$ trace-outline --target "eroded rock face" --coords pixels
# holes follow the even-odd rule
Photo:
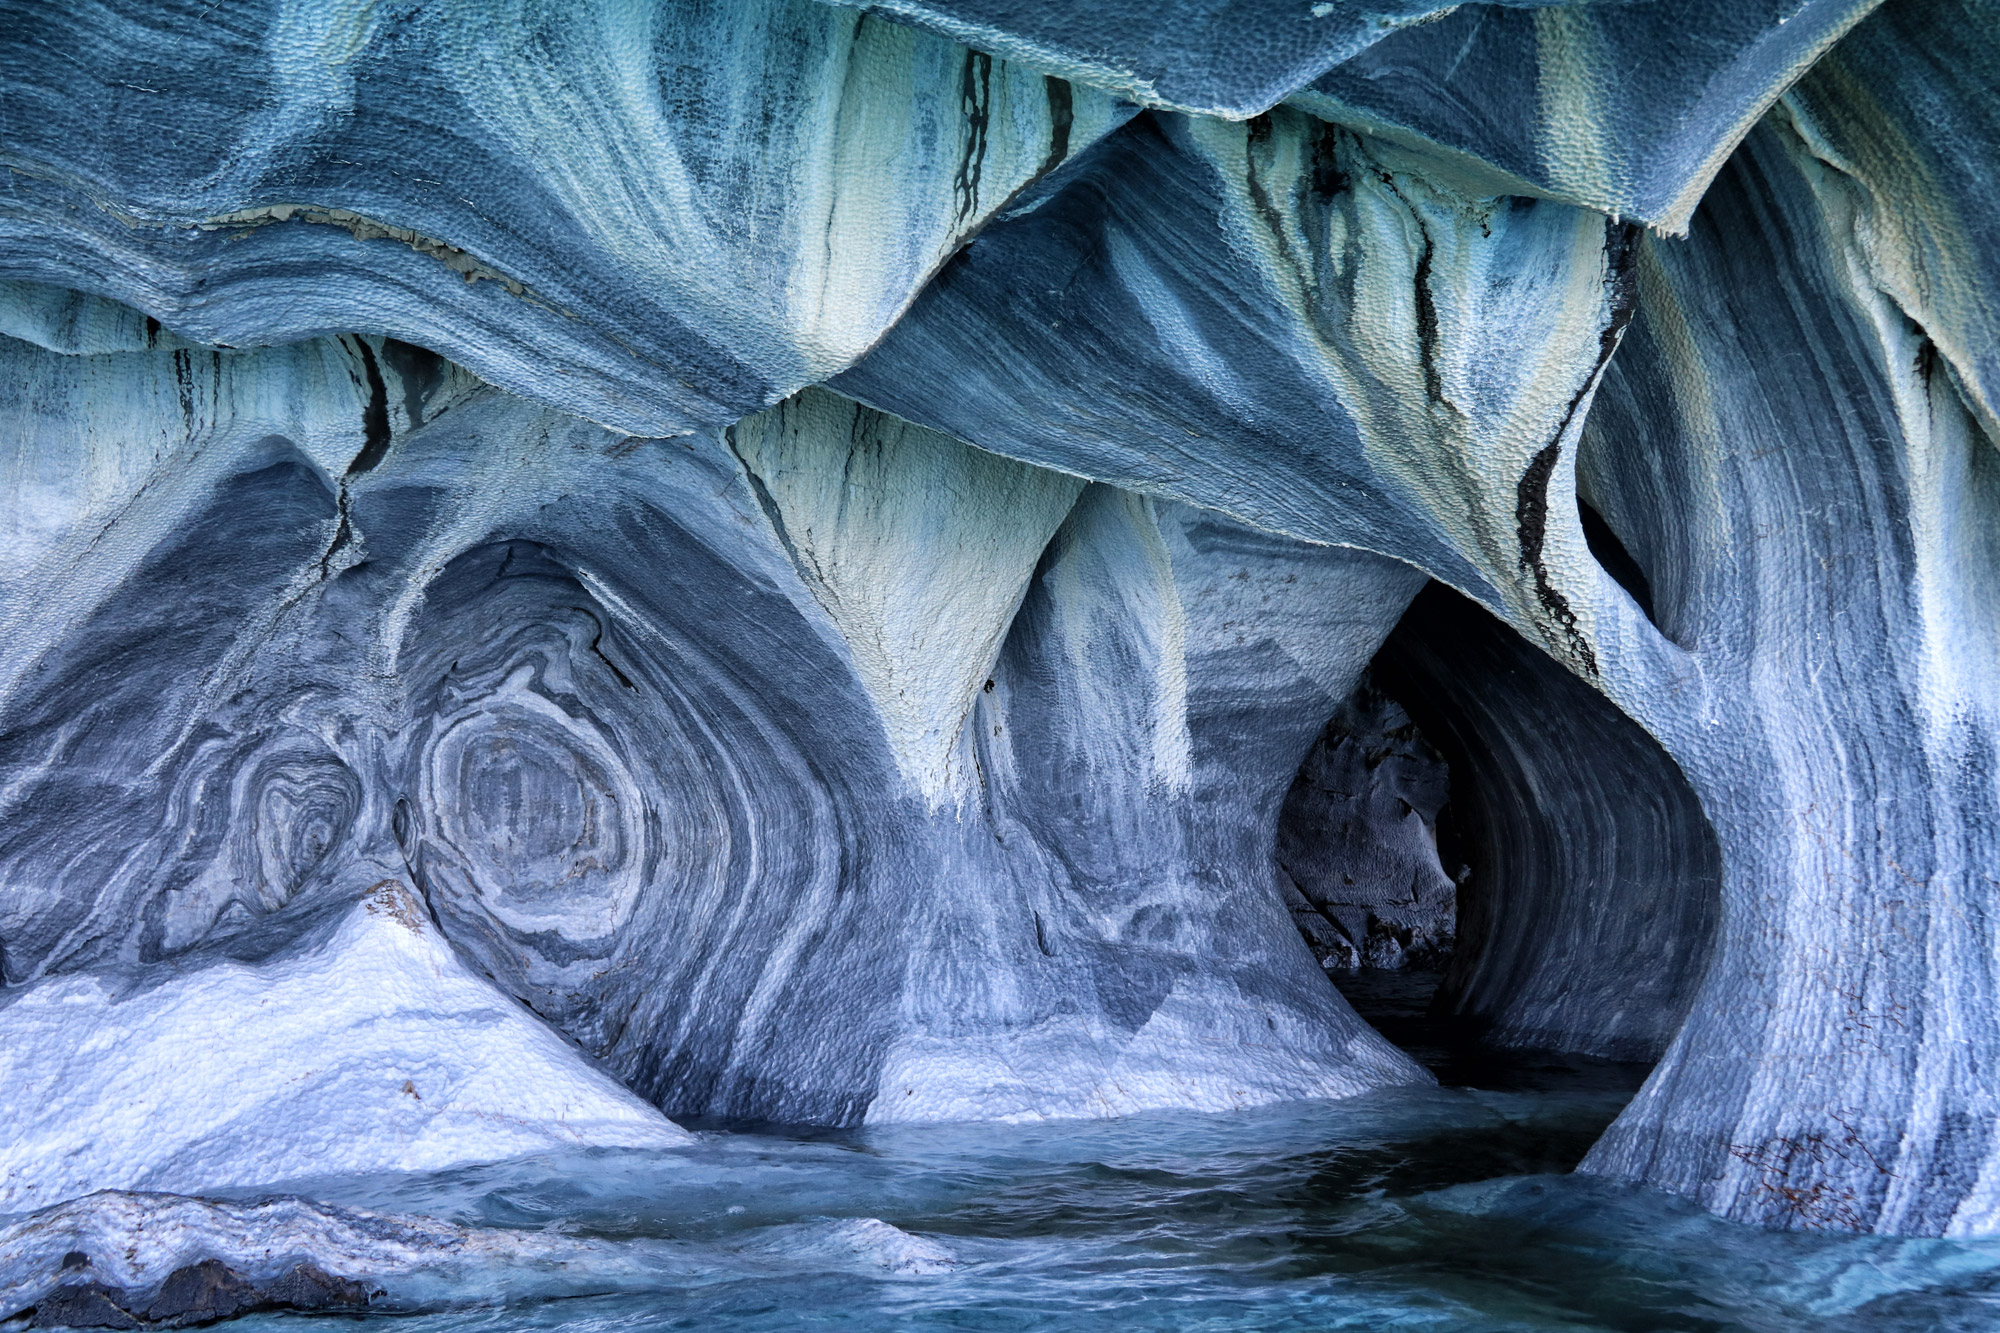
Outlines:
[[[1692,15],[1684,5],[1642,0],[1638,3],[1468,4],[1391,34],[1327,71],[1292,97],[1296,106],[1400,141],[1427,143],[1456,154],[1461,167],[1473,175],[1499,174],[1494,186],[1512,193],[1550,196],[1680,233],[1725,159],[1776,99],[1875,7],[1879,0],[1753,0]]]
[[[1459,919],[1451,996],[1503,1041],[1665,1057],[1587,1164],[1765,1223],[1975,1234],[1996,1226],[1989,1068],[1998,660],[1990,194],[2000,19],[1989,4],[1858,3],[1211,7],[1197,39],[1170,7],[769,3],[456,8],[124,0],[75,14],[27,5],[0,22],[0,779],[0,1055],[13,1123],[4,1206],[42,1206],[100,1186],[191,1189],[504,1155],[551,1142],[672,1143],[671,1115],[824,1123],[1097,1115],[1348,1094],[1425,1076],[1351,1014],[1292,925],[1286,884],[1340,919],[1333,878],[1400,877],[1434,940],[1459,859],[1494,891]],[[1415,724],[1471,792],[1467,856],[1427,861],[1438,783],[1413,741],[1385,769],[1326,730],[1358,738]],[[1279,845],[1280,814],[1301,767],[1369,817]],[[1438,636],[1428,578],[1477,603],[1478,634],[1450,648]]]
[[[28,386],[90,370],[178,377],[189,364],[314,411],[328,362],[349,367],[331,401],[360,420],[328,467],[245,411],[187,442],[207,474],[131,473],[108,503],[78,496],[44,539],[52,582],[103,595],[67,609],[28,603],[8,743],[19,820],[9,827],[7,1056],[24,1132],[10,1146],[10,1190],[28,1205],[107,1183],[181,1189],[501,1155],[546,1142],[671,1143],[678,1132],[605,1075],[674,1114],[811,1122],[1091,1114],[1347,1093],[1424,1076],[1343,1007],[1287,925],[1269,852],[1277,806],[1300,751],[1416,590],[1415,571],[1362,553],[1277,539],[1211,515],[1005,461],[820,392],[716,435],[664,442],[620,436],[430,365],[396,372],[384,346],[349,340],[312,354],[157,351],[78,358],[9,343]],[[72,432],[67,398],[16,399],[26,459],[121,457]],[[67,535],[150,490],[163,510],[151,551]],[[189,431],[180,400],[129,397],[118,420],[139,433]],[[86,1028],[129,1059],[80,1059],[73,1044]],[[147,1072],[171,1057],[189,1068],[167,1084]],[[404,996],[399,970],[440,978]],[[227,1016],[255,1003],[260,1027]]]
[[[1713,957],[1724,880],[1720,851],[1701,802],[1674,760],[1631,719],[1467,599],[1435,584],[1420,594],[1376,658],[1371,672],[1436,746],[1453,776],[1441,848],[1457,875],[1457,945],[1437,1000],[1439,1010],[1462,1017],[1495,1045],[1560,1050],[1624,1060],[1655,1061],[1680,1029]]]
[[[1277,858],[1287,880],[1293,917],[1325,969],[1439,967],[1450,959],[1455,941],[1459,884],[1440,864],[1436,823],[1451,793],[1450,767],[1427,741],[1403,707],[1366,678],[1339,708],[1309,753],[1287,797],[1278,828]]]
[[[903,26],[807,0],[641,7],[523,3],[500,12],[318,1],[245,7],[220,20],[200,4],[140,2],[69,17],[25,3],[0,15],[9,125],[4,157],[19,186],[0,210],[0,275],[120,297],[189,335],[246,347],[359,328],[415,341],[517,391],[638,434],[665,435],[727,422],[838,370],[879,337],[926,278],[970,232],[1125,116],[1112,97]]]
[[[1868,274],[1852,230],[1856,190],[1780,120],[1756,132],[1696,219],[1709,245],[1647,246],[1640,271],[1641,311],[1584,454],[1592,491],[1632,534],[1631,549],[1650,566],[1662,630],[1687,651],[1704,710],[1675,722],[1661,700],[1650,710],[1715,825],[1725,868],[1723,934],[1692,1015],[1647,1088],[1594,1152],[1588,1167],[1613,1172],[1644,1161],[1646,1173],[1737,1213],[1804,1224],[1973,1233],[1987,1228],[1988,1088],[1977,1074],[1994,1035],[1985,979],[1995,817],[1991,569],[1995,538],[1994,441],[1981,432],[1949,358]],[[1819,357],[1810,373],[1745,377],[1740,366],[1795,335]],[[1635,517],[1649,493],[1663,501],[1654,519]]]

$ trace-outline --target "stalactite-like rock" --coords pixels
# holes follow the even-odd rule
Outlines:
[[[1147,115],[1111,139],[1053,202],[982,237],[942,274],[879,348],[836,382],[844,392],[997,452],[1217,509],[1260,527],[1392,554],[1518,608],[1563,644],[1576,614],[1524,559],[1516,493],[1532,471],[1539,506],[1621,319],[1627,231],[1592,213],[1558,204],[1469,194],[1447,163],[1368,140],[1284,108],[1247,125]]]
[[[879,710],[903,775],[933,803],[969,798],[978,779],[953,767],[965,755],[958,741],[1040,556],[1083,488],[1083,480],[998,458],[820,390],[813,390],[735,427],[730,438],[804,579],[846,639],[855,667]]]
[[[1086,492],[1046,555],[967,732],[990,808],[964,835],[997,890],[984,897],[960,892],[926,904],[923,938],[911,951],[903,1036],[894,1045],[869,1119],[1076,1116],[1182,1105],[1213,1109],[1287,1097],[1340,1095],[1427,1077],[1358,1020],[1327,984],[1287,918],[1270,853],[1280,804],[1319,722],[1345,694],[1420,582],[1410,569],[1363,553],[1291,543],[1202,512],[1099,486]]]
[[[114,295],[189,337],[249,347],[357,328],[419,342],[510,388],[627,431],[660,436],[726,422],[839,370],[879,337],[940,262],[1024,187],[1086,147],[1122,116],[1110,97],[896,24],[804,0],[658,7],[521,3],[502,11],[397,9],[337,0],[219,8],[197,0],[157,7],[136,0],[71,15],[24,3],[0,12],[8,191],[0,203],[1,276]]]
[[[67,1036],[36,1017],[79,986],[108,1032],[132,1025],[164,975],[192,974],[177,1014],[209,1006],[218,1036],[187,1053],[189,1087],[225,1086],[242,1060],[285,1074],[257,1045],[266,1029],[320,1052],[351,1049],[344,987],[395,992],[350,950],[289,960],[368,885],[408,884],[460,957],[619,1078],[671,1113],[815,1122],[1089,1114],[1347,1093],[1424,1076],[1344,1008],[1288,925],[1268,852],[1279,801],[1305,743],[1398,616],[1420,576],[1381,558],[1299,543],[1098,487],[1042,553],[1082,486],[815,392],[717,438],[634,440],[540,408],[387,344],[349,340],[258,353],[159,351],[73,357],[10,343],[25,397],[16,407],[20,477],[103,459],[108,483],[43,514],[39,583],[93,595],[52,608],[30,603],[7,709],[6,959],[20,1096],[77,1113],[23,1121],[14,1186],[29,1203],[100,1185],[200,1187],[366,1166],[322,1148],[332,1127],[386,1114],[411,1119],[433,1147],[385,1166],[507,1154],[536,1139],[531,1109],[514,1138],[452,1133],[472,1085],[437,1061],[466,1000],[416,1002],[372,1020],[393,1079],[334,1079],[323,1106],[236,1099],[239,1133],[267,1136],[256,1155],[153,1133],[147,1154],[100,1135],[96,1156],[63,1157],[60,1136],[111,1114],[132,1069],[63,1059]],[[244,1027],[232,1006],[299,971],[327,998]],[[563,1131],[593,1142],[630,1142],[637,1130],[576,1104]],[[206,1117],[155,1096],[125,1119],[195,1126]],[[442,1080],[457,1092],[434,1108],[396,1090]],[[120,394],[114,411],[72,408],[91,389]],[[120,432],[179,442],[143,456]]]
[[[1992,83],[2000,18],[1984,0],[1756,0],[1752,3],[1040,5],[964,0],[502,6],[117,0],[76,10],[0,2],[0,1094],[16,1135],[0,1153],[0,1210],[107,1187],[245,1188],[318,1173],[443,1165],[563,1143],[678,1143],[669,1115],[833,1124],[1108,1115],[1347,1095],[1426,1078],[1334,993],[1291,921],[1277,843],[1287,791],[1366,671],[1447,755],[1472,870],[1451,1000],[1507,1041],[1663,1060],[1586,1164],[1758,1223],[1976,1235],[2000,1228],[1991,930],[2000,847],[2000,507]],[[1373,788],[1348,794],[1442,894],[1412,824]],[[1363,844],[1293,846],[1284,855],[1332,874]]]
[[[1949,1033],[1978,1034],[1979,967],[1970,967],[1964,1001],[1919,999],[1921,969],[1841,983],[1824,958],[1867,959],[1908,915],[1969,923],[1982,919],[1978,849],[1995,827],[1984,668],[1995,641],[1983,581],[1995,510],[1983,477],[1991,449],[1937,354],[1874,282],[1860,225],[1875,203],[1779,120],[1741,151],[1685,246],[1648,240],[1534,249],[1562,212],[1516,203],[1490,216],[1463,194],[1456,234],[1428,212],[1357,244],[1353,211],[1413,197],[1337,145],[1318,172],[1222,171],[1196,150],[1214,126],[1137,121],[1054,203],[977,241],[843,385],[857,395],[1003,452],[1162,491],[1308,537],[1359,544],[1416,562],[1481,598],[1656,735],[1692,785],[1723,847],[1723,931],[1708,983],[1655,1081],[1592,1158],[1592,1167],[1666,1184],[1754,1220],[1911,1230],[1982,1227],[1980,1042],[1900,1020],[1944,1002]],[[1572,488],[1578,424],[1587,417],[1600,448],[1632,462],[1589,465],[1580,486],[1650,581],[1646,609],[1592,554]],[[1454,363],[1452,349],[1512,328],[1539,289],[1551,304],[1539,332],[1485,358],[1516,370],[1509,398]],[[1409,330],[1397,374],[1346,351],[1387,326]],[[1623,384],[1651,377],[1636,407],[1592,407],[1598,357]],[[1299,132],[1276,118],[1241,132],[1249,166]],[[1289,302],[1269,276],[1312,264],[1340,278]],[[1507,310],[1481,309],[1465,284],[1471,255],[1484,255]],[[1930,793],[1894,822],[1859,814],[1905,789]],[[1649,350],[1616,355],[1625,318],[1638,310]],[[1828,883],[1885,904],[1874,917],[1835,905]],[[1092,350],[1088,370],[1063,364],[1055,338]],[[1785,371],[1782,348],[1810,348],[1812,373]],[[1348,356],[1382,378],[1337,377]],[[1399,452],[1411,438],[1430,442],[1423,461]],[[1540,402],[1543,435],[1519,432]],[[1320,224],[1289,231],[1288,207]],[[1393,407],[1369,415],[1374,385]],[[1290,270],[1248,258],[1293,255]]]

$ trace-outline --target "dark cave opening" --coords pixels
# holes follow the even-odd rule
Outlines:
[[[1589,550],[1596,561],[1632,598],[1649,621],[1658,624],[1651,585],[1643,568],[1601,513],[1580,495],[1577,501],[1579,520]]]
[[[1329,976],[1361,1015],[1449,1083],[1500,1086],[1601,1065],[1601,1076],[1635,1084],[1677,1031],[1706,968],[1719,915],[1721,864],[1715,835],[1679,767],[1647,733],[1590,686],[1458,592],[1433,581],[1419,594],[1305,760],[1280,816],[1276,858],[1295,922]]]

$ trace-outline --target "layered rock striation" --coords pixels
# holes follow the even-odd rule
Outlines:
[[[182,1192],[499,1157],[564,1144],[671,1146],[677,1118],[829,1124],[1093,1116],[1348,1095],[1429,1077],[1347,1008],[1293,921],[1302,900],[1361,953],[1372,929],[1333,881],[1399,875],[1422,912],[1384,937],[1457,941],[1444,998],[1500,1042],[1661,1061],[1585,1169],[1681,1191],[1730,1216],[1777,1225],[1979,1235],[2000,1226],[1992,1078],[2000,540],[1990,208],[2000,16],[1986,1],[1210,6],[1023,6],[977,0],[457,7],[120,0],[75,12],[0,8],[0,1082],[11,1122],[0,1209],[40,1208],[104,1187]],[[1400,735],[1395,762],[1340,747]]]

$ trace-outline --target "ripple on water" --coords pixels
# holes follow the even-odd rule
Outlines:
[[[2000,1245],[1761,1232],[1718,1220],[1674,1198],[1565,1174],[1637,1085],[1631,1067],[1531,1059],[1488,1086],[1387,1091],[1346,1102],[1272,1107],[1225,1116],[1155,1115],[1110,1122],[914,1127],[842,1135],[708,1130],[693,1149],[674,1152],[595,1152],[414,1177],[304,1183],[312,1193],[348,1204],[438,1216],[466,1225],[554,1230],[619,1258],[410,1283],[399,1293],[415,1332],[704,1328],[1233,1329],[1985,1330],[2000,1324]]]

